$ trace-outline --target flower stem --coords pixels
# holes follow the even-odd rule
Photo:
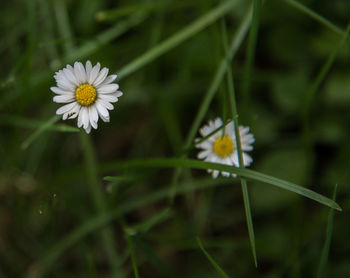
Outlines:
[[[86,171],[87,177],[87,181],[89,188],[90,194],[96,210],[100,215],[105,215],[107,212],[106,204],[104,198],[100,185],[97,172],[97,163],[93,145],[91,139],[88,135],[83,132],[80,133],[80,138],[83,149]],[[111,227],[106,226],[105,228],[101,229],[100,233],[103,246],[104,246],[110,264],[112,268],[113,273],[112,277],[119,278],[125,277],[120,266],[120,260],[116,251],[116,243],[113,237],[113,232]]]

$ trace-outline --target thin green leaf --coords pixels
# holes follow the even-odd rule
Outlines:
[[[242,147],[241,146],[238,116],[236,101],[233,76],[231,65],[231,61],[229,55],[228,48],[227,35],[226,24],[224,20],[222,20],[222,35],[223,43],[227,65],[227,78],[228,96],[230,108],[231,117],[233,118],[235,131],[236,136],[235,137],[238,154],[238,163],[240,168],[244,167]],[[255,265],[257,268],[257,260],[255,240],[254,230],[249,199],[249,195],[248,191],[247,182],[244,178],[241,178],[241,183],[244,205],[247,225],[251,248]],[[254,18],[253,21],[254,24]]]
[[[205,249],[199,237],[196,237],[196,240],[201,250],[209,261],[213,266],[219,274],[221,277],[225,278],[229,278],[229,277],[215,261],[211,256]]]
[[[59,241],[43,254],[38,262],[33,265],[33,273],[35,275],[29,278],[37,278],[44,277],[46,273],[58,257],[65,252],[65,251],[87,235],[99,229],[115,219],[121,217],[119,216],[154,202],[166,199],[169,195],[170,187],[164,187],[163,189],[144,196],[136,200],[132,201],[128,200],[127,202],[123,203],[117,208],[104,214],[89,218],[89,220],[81,224],[75,229]],[[197,181],[192,181],[187,183],[183,183],[178,189],[176,193],[178,195],[200,189],[205,189],[225,185],[232,184],[232,180],[226,179],[213,179],[201,179]],[[120,263],[123,263],[124,259],[122,259]]]
[[[53,3],[56,16],[58,30],[60,34],[61,37],[65,40],[64,45],[65,52],[68,53],[74,49],[73,40],[72,42],[73,35],[71,31],[66,3],[65,1],[58,0],[54,0]]]
[[[173,211],[169,208],[167,208],[165,209],[153,216],[148,219],[147,220],[132,226],[129,226],[129,228],[136,232],[140,232],[145,233],[149,231],[152,227],[156,226],[156,225],[165,221],[174,215]]]
[[[246,56],[247,56],[244,69],[244,73],[242,85],[242,91],[244,107],[248,107],[249,103],[250,95],[250,90],[251,82],[250,82],[252,74],[252,69],[254,61],[256,45],[260,18],[261,0],[253,0],[253,9],[252,24],[250,29]]]
[[[326,270],[329,252],[331,241],[333,231],[334,213],[334,209],[330,209],[328,217],[328,221],[326,233],[326,237],[325,242],[323,247],[319,266],[317,276],[319,278],[327,277],[326,274]],[[336,200],[337,186],[338,185],[335,185],[333,194],[333,198],[334,202]]]
[[[55,115],[47,121],[40,125],[37,130],[26,139],[21,145],[21,147],[23,150],[27,149],[30,145],[30,144],[34,142],[34,140],[38,138],[43,132],[47,130],[52,126],[59,120],[59,116],[57,115]]]
[[[30,119],[23,117],[11,115],[2,115],[1,119],[0,120],[0,124],[6,125],[15,126],[26,128],[39,128],[44,125],[46,121],[37,120],[33,119]],[[54,124],[50,126],[49,126],[44,130],[46,131],[50,131],[69,132],[77,132],[81,131],[78,128],[74,127],[64,124]]]
[[[126,237],[128,245],[128,247],[130,254],[131,259],[135,278],[139,278],[139,275],[137,263],[134,249],[133,242],[131,236],[127,233],[126,232]]]
[[[331,30],[338,34],[343,35],[345,34],[345,31],[340,28],[331,22],[327,19],[323,17],[306,6],[299,2],[294,0],[283,0],[286,2],[303,13],[309,16],[325,26]]]
[[[202,101],[195,118],[188,133],[183,149],[184,150],[189,150],[192,148],[195,137],[198,130],[218,89],[227,70],[227,66],[226,57],[223,57],[211,83]],[[232,39],[229,49],[230,59],[232,59],[236,53],[238,49],[242,43],[248,31],[250,25],[251,19],[251,10],[249,10],[245,16]],[[176,192],[176,188],[182,169],[176,169],[172,179],[172,184],[170,194],[170,203],[172,202]],[[181,156],[184,157],[185,153]]]
[[[115,162],[105,165],[104,170],[110,171],[122,168],[171,168],[176,167],[183,168],[206,169],[210,169],[233,173],[239,176],[258,181],[264,182],[298,194],[335,209],[340,211],[342,210],[338,204],[332,200],[322,195],[302,186],[252,170],[243,168],[238,168],[231,166],[221,164],[188,159],[168,158],[152,158],[150,159],[143,159]]]
[[[90,137],[84,132],[80,132],[80,138],[83,149],[86,171],[87,181],[89,188],[90,194],[96,210],[102,215],[106,214],[107,209],[102,190],[101,189],[99,180],[97,172],[97,164],[96,157],[92,143]],[[113,275],[116,277],[124,277],[124,273],[120,267],[120,259],[116,251],[116,243],[113,236],[113,232],[111,227],[107,226],[102,229],[100,234],[101,236],[101,241],[106,251],[109,262],[113,270]]]
[[[104,180],[112,182],[127,182],[134,181],[138,178],[136,178],[132,176],[119,176],[115,177],[107,176],[103,178],[105,179]]]
[[[131,62],[125,66],[118,72],[119,80],[127,76],[136,71],[165,53],[174,48],[180,44],[208,26],[227,13],[232,9],[234,5],[238,3],[238,0],[228,0],[223,3],[187,26],[169,38],[159,44]]]
[[[322,82],[325,78],[334,62],[337,55],[339,51],[343,46],[348,37],[350,29],[350,24],[349,24],[340,42],[339,43],[330,54],[325,62],[322,67],[316,78],[306,93],[306,98],[304,106],[304,114],[308,114],[310,110],[310,108],[313,102],[314,97]]]
[[[86,57],[93,54],[95,52],[100,48],[125,33],[133,27],[143,22],[147,17],[149,13],[144,11],[140,11],[123,20],[119,22],[109,29],[105,31],[99,35],[83,44],[82,46],[67,52],[63,60],[66,64],[70,62],[77,59]]]

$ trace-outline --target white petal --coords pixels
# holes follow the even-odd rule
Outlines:
[[[104,101],[113,103],[118,101],[118,97],[117,97],[113,94],[100,94],[99,97],[99,99],[104,100]]]
[[[75,97],[71,95],[58,95],[53,97],[53,101],[57,103],[68,103],[74,101],[75,101]]]
[[[104,122],[109,122],[109,113],[107,109],[101,104],[97,101],[96,104],[97,111],[99,115]]]
[[[86,133],[89,134],[91,131],[91,125],[89,125],[85,128],[84,128]]]
[[[72,109],[67,112],[63,114],[63,120],[68,119],[72,119],[76,118],[79,114],[79,113],[81,106],[80,104],[76,102],[76,104]]]
[[[89,81],[90,75],[92,69],[92,65],[89,59],[86,63],[86,81]]]
[[[78,128],[82,127],[83,123],[83,115],[82,111],[84,107],[81,107],[80,111],[79,112],[77,124]]]
[[[251,164],[253,161],[252,157],[249,155],[243,152],[243,156],[244,166],[248,166],[251,165]]]
[[[90,106],[88,110],[89,110],[89,114],[90,122],[91,126],[95,129],[97,129],[98,125],[97,126],[98,118],[98,114],[97,110],[95,106]]]
[[[71,72],[71,70],[65,68],[64,67],[63,72],[67,80],[68,80],[73,84],[71,85],[78,86],[79,84],[76,78],[74,73]]]
[[[100,69],[100,63],[97,63],[92,69],[90,73],[90,76],[88,82],[89,84],[93,84],[99,73]]]
[[[79,62],[75,62],[74,65],[74,72],[76,77],[79,84],[82,84],[87,82],[86,78],[86,74],[83,64]]]
[[[88,128],[89,124],[89,117],[88,108],[86,107],[82,107],[80,113],[81,115],[82,113],[82,122],[84,129]]]
[[[57,108],[56,114],[59,115],[63,114],[69,111],[74,107],[75,103],[74,101],[73,103],[67,104],[63,106],[58,109]]]
[[[220,128],[223,124],[222,119],[219,117],[215,119],[214,126],[215,124],[215,129]]]
[[[239,126],[239,131],[241,136],[246,134],[249,133],[249,127]]]
[[[96,79],[93,83],[93,86],[97,87],[104,81],[108,74],[108,68],[104,67],[99,73],[99,74]]]
[[[98,87],[98,92],[102,94],[108,94],[116,92],[118,90],[119,86],[118,84],[106,84],[108,85],[103,85]]]
[[[113,82],[117,77],[117,75],[113,74],[115,75],[111,75],[107,77],[106,78],[100,85],[100,86],[109,84]]]
[[[197,156],[199,160],[200,159],[205,159],[210,153],[210,151],[206,150],[199,152]]]
[[[57,87],[51,87],[51,89],[50,87],[51,91],[57,94],[64,95],[73,95],[73,92],[68,90],[65,90],[61,88]]]
[[[212,174],[213,178],[217,178],[218,177],[220,172],[218,170],[214,170]]]
[[[97,101],[98,102],[102,105],[109,110],[113,110],[114,108],[114,106],[110,103],[104,100],[99,98]]]
[[[75,92],[75,86],[64,76],[63,76],[57,79],[57,86],[62,88],[64,90],[73,92],[74,90]]]

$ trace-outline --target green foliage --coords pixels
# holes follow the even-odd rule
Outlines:
[[[348,254],[348,213],[350,208],[349,187],[350,179],[349,84],[349,1],[253,0],[191,0],[185,1],[165,0],[99,1],[77,0],[19,0],[4,2],[0,11],[1,55],[0,82],[0,277],[153,277],[349,277]],[[86,136],[76,126],[76,120],[63,121],[54,113],[59,106],[52,102],[53,94],[49,88],[55,85],[53,73],[68,63],[88,60],[102,64],[118,75],[117,81],[124,94],[112,112],[110,123],[99,122],[99,129]],[[203,123],[218,116],[250,127],[256,139],[251,169],[239,168],[196,160],[195,139]],[[207,168],[236,173],[238,177],[213,179],[205,172]],[[337,201],[330,199],[334,184],[338,184]],[[260,265],[255,269],[251,254]]]

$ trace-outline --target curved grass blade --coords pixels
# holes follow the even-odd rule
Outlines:
[[[306,115],[310,112],[310,108],[312,104],[314,97],[322,82],[325,78],[334,62],[337,55],[339,51],[343,46],[348,37],[350,30],[350,24],[349,24],[340,42],[339,43],[329,55],[327,59],[321,69],[316,78],[309,89],[306,93],[306,97],[304,107],[304,114]]]
[[[322,278],[326,277],[326,271],[327,263],[329,252],[331,241],[333,231],[334,213],[334,209],[331,209],[328,216],[328,221],[326,235],[326,239],[323,248],[322,252],[319,266],[317,276],[317,278]],[[333,194],[333,198],[334,202],[336,200],[337,186],[338,185],[335,185]]]
[[[131,62],[125,66],[118,72],[119,80],[127,76],[136,71],[165,53],[170,50],[174,48],[197,33],[205,28],[230,11],[234,5],[238,3],[238,0],[228,0],[223,3],[187,26],[169,38],[159,44]]]
[[[306,6],[299,2],[294,0],[283,0],[286,2],[290,5],[307,15],[314,19],[328,28],[338,34],[342,35],[346,32],[331,22],[327,19],[323,17]]]
[[[225,54],[227,65],[227,70],[226,74],[227,78],[228,96],[231,116],[234,121],[235,134],[237,135],[235,137],[238,154],[238,160],[239,168],[244,168],[243,156],[241,144],[240,139],[240,135],[237,109],[235,93],[234,86],[233,75],[231,65],[231,61],[229,56],[227,35],[226,24],[224,18],[222,21],[222,37]],[[255,238],[250,204],[247,183],[246,179],[241,178],[241,183],[244,205],[247,225],[251,248],[254,260],[255,265],[257,268],[257,258],[256,251]],[[253,25],[251,31],[253,34],[253,30],[257,29],[256,16],[253,11]],[[254,5],[254,9],[260,9],[260,7],[255,7]],[[256,2],[253,3],[256,4]]]
[[[21,148],[24,150],[28,148],[30,145],[30,144],[34,142],[34,140],[38,138],[43,132],[47,130],[52,126],[58,121],[60,117],[57,115],[55,115],[47,121],[40,125],[37,130],[33,133],[21,144]]]
[[[41,120],[29,119],[24,117],[9,115],[2,115],[1,119],[0,120],[0,125],[5,125],[21,127],[26,128],[39,128],[47,122]],[[55,124],[50,126],[46,127],[46,131],[71,132],[77,132],[81,131],[78,128],[64,124]]]
[[[229,278],[229,277],[221,268],[210,255],[205,249],[199,237],[196,237],[196,241],[197,241],[199,247],[203,253],[219,274],[221,277],[225,278]]]
[[[87,175],[87,182],[89,186],[89,191],[95,207],[98,213],[102,214],[106,213],[107,209],[102,190],[101,190],[97,172],[97,164],[96,157],[91,139],[85,132],[81,132],[80,137],[81,143],[83,147],[85,164]],[[113,236],[113,232],[112,227],[108,226],[103,228],[100,234],[101,238],[101,242],[104,247],[112,269],[114,277],[125,277],[122,268],[119,267],[120,263],[120,258],[116,251],[116,242]]]
[[[250,29],[247,50],[247,57],[244,68],[244,73],[242,85],[242,92],[244,108],[249,106],[251,78],[252,73],[253,61],[254,63],[256,45],[258,33],[259,22],[260,20],[261,0],[253,0],[253,7],[252,24]]]
[[[168,197],[170,189],[168,186],[160,190],[133,201],[128,201],[121,205],[115,209],[91,218],[60,240],[42,255],[39,261],[31,266],[32,271],[28,278],[37,278],[44,277],[56,259],[68,249],[80,240],[89,234],[104,226],[115,219],[120,218],[120,215],[130,212],[136,209],[147,205],[154,202],[166,199]],[[217,180],[211,179],[203,179],[182,184],[178,189],[176,193],[178,195],[187,193],[195,190],[211,188],[220,185],[220,186],[225,185],[232,184],[232,181],[227,179],[215,179]],[[124,263],[124,256],[120,262]]]
[[[127,241],[128,244],[128,247],[130,254],[131,259],[135,278],[139,278],[139,273],[136,259],[135,252],[132,239],[130,235],[126,233],[125,232]]]
[[[245,168],[239,168],[221,164],[189,159],[167,158],[151,158],[149,159],[143,159],[115,162],[105,166],[104,169],[109,171],[124,168],[172,168],[177,167],[182,168],[207,169],[211,169],[233,173],[239,176],[258,181],[264,182],[275,186],[298,194],[335,209],[340,211],[342,210],[338,204],[332,200],[307,188],[301,186],[278,178]]]

